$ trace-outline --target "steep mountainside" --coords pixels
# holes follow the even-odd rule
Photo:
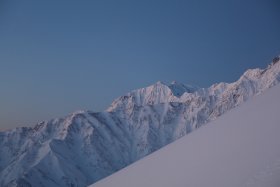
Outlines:
[[[260,93],[280,82],[280,61],[271,63],[266,69],[255,69],[246,71],[235,83],[220,83],[207,88],[199,88],[176,83],[167,84],[159,82],[151,86],[133,91],[116,99],[106,111],[96,113],[88,111],[79,111],[62,118],[39,123],[34,128],[18,128],[0,133],[0,186],[75,186],[85,186],[103,178],[113,173],[203,125],[245,101],[251,97]]]
[[[277,85],[266,92],[251,99],[243,105],[239,106],[223,115],[223,116],[187,136],[183,137],[179,140],[172,143],[140,160],[106,178],[92,185],[91,187],[280,187],[280,138],[279,134],[280,130],[280,85]]]

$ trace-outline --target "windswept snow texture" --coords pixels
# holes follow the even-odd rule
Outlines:
[[[90,187],[280,187],[280,181],[280,89],[279,85],[263,94],[253,98],[245,104],[231,111],[197,131],[190,134],[135,163],[107,178],[98,182]]]
[[[280,61],[271,63],[266,69],[255,69],[249,70],[234,83],[220,83],[207,88],[199,88],[174,82],[170,84],[160,82],[145,88],[138,89],[116,99],[106,111],[101,112],[79,111],[65,117],[42,122],[31,128],[18,128],[7,131],[0,132],[0,186],[24,186],[83,187],[93,183],[121,169],[181,137],[221,115],[231,109],[241,104],[253,96],[259,94],[280,82]]]

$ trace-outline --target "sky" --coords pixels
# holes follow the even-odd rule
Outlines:
[[[202,87],[209,87],[212,83],[223,82],[234,82],[247,69],[267,66],[273,57],[280,54],[280,2],[276,0],[140,0],[86,0],[82,1],[66,0],[50,0],[46,1],[30,0],[0,0],[0,130],[23,126],[31,126],[41,121],[64,116],[77,110],[101,111],[106,109],[114,99],[134,89],[148,86],[158,81],[169,82],[175,80],[179,82]]]

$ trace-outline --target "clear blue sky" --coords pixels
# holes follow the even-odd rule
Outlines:
[[[49,0],[45,1],[31,0],[0,0],[0,129],[4,129],[24,125],[32,125],[40,121],[62,116],[79,109],[88,109],[94,111],[104,110],[111,103],[113,99],[131,90],[152,84],[159,80],[166,82],[174,81],[206,87],[217,82],[234,82],[247,68],[265,67],[276,54],[280,53],[280,0],[140,0],[86,0],[82,1],[66,0]]]

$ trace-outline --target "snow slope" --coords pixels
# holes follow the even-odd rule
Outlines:
[[[280,82],[280,61],[275,61],[264,69],[252,69],[245,72],[236,82],[215,84],[208,88],[199,88],[174,82],[170,84],[159,82],[150,86],[132,91],[116,99],[108,109],[102,112],[78,111],[67,116],[39,123],[32,128],[18,128],[6,131],[0,132],[0,186],[22,186],[83,187],[93,183],[123,168],[200,127],[245,102],[250,98],[267,90]]]
[[[261,95],[255,97],[243,105],[238,107],[198,130],[190,134],[135,163],[112,175],[98,182],[90,187],[155,187],[195,187],[280,187],[280,124],[280,86],[278,85]]]

